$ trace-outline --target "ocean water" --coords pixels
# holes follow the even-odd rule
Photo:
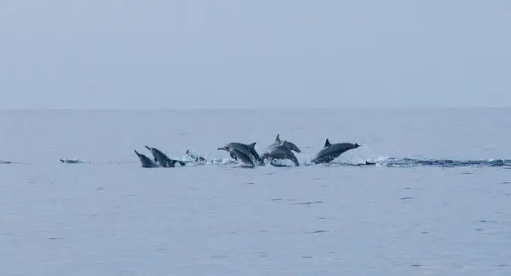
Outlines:
[[[62,111],[0,111],[0,275],[331,275],[511,275],[511,109],[353,109],[349,110],[323,109],[248,110]],[[259,153],[272,143],[277,133],[300,147],[299,167],[265,167],[245,168],[229,161],[228,153],[216,149],[231,141],[254,142]],[[195,164],[174,168],[142,169],[133,149],[150,156],[144,145],[158,148],[172,158],[183,159],[188,148],[207,158],[224,161],[210,164]],[[323,147],[326,137],[332,142],[349,142],[363,144],[360,148],[344,153],[331,164],[310,165],[310,160]],[[58,159],[79,159],[79,164],[61,163]],[[358,166],[367,160],[375,162],[376,166]]]

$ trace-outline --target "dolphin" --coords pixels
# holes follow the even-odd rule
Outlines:
[[[240,157],[231,149],[236,149],[240,150],[244,154],[248,153],[249,158],[251,155],[254,160],[252,163],[263,166],[265,165],[264,161],[259,155],[255,149],[255,146],[256,142],[255,142],[248,144],[240,143],[236,142],[232,142],[227,144],[223,147],[217,149],[220,150],[224,150],[229,152],[232,159],[239,160],[236,158]]]
[[[301,152],[299,148],[293,143],[286,140],[284,141],[283,142],[280,138],[280,134],[277,134],[277,135],[273,144],[272,144],[266,148],[265,153],[271,152],[274,147],[282,145],[289,149],[290,150],[292,150],[298,153],[300,153]]]
[[[154,161],[158,163],[160,166],[165,167],[175,167],[176,163],[178,163],[182,166],[185,166],[186,164],[185,162],[178,160],[172,159],[156,148],[152,148],[147,146],[144,146],[149,150],[150,150],[154,158]]]
[[[298,160],[295,155],[291,150],[291,149],[286,146],[283,144],[281,145],[275,146],[268,152],[263,153],[262,158],[265,159],[269,159],[271,164],[274,159],[287,159],[291,160],[294,164],[295,166],[299,166],[299,164]]]
[[[252,155],[246,148],[235,145],[233,146],[229,144],[226,145],[226,146],[218,148],[218,150],[224,150],[230,153],[230,155],[233,159],[238,160],[245,164],[250,166],[253,167],[255,166],[253,159],[255,159]]]
[[[143,154],[139,153],[135,150],[134,151],[137,155],[141,163],[142,167],[147,168],[155,168],[160,166],[152,160],[150,158]]]
[[[64,163],[75,164],[84,163],[80,160],[76,159],[60,159],[59,158],[60,162]]]
[[[332,144],[330,143],[328,137],[325,142],[324,148],[319,151],[316,155],[311,161],[312,162],[316,164],[323,163],[328,163],[330,162],[339,156],[346,151],[358,148],[360,145],[356,143],[355,144],[349,143],[336,143]]]

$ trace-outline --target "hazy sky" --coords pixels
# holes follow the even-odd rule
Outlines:
[[[421,1],[397,0],[347,1],[249,0],[159,1],[105,0],[71,1],[66,0],[14,0],[0,2],[0,109],[53,108],[95,108],[318,107],[511,106],[511,0],[435,0]]]

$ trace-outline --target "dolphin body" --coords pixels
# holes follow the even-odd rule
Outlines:
[[[135,150],[134,151],[137,155],[141,163],[142,167],[147,168],[154,168],[159,167],[159,165],[148,157],[146,155],[139,153]]]
[[[323,163],[328,163],[330,162],[339,156],[346,151],[358,148],[359,146],[361,146],[356,143],[355,144],[349,143],[336,143],[332,144],[330,143],[328,137],[325,142],[324,148],[319,151],[316,155],[314,159],[311,160],[311,162],[316,164]]]
[[[270,151],[263,153],[262,158],[264,159],[268,159],[270,160],[270,164],[274,164],[271,162],[276,159],[287,159],[291,160],[294,164],[295,166],[299,166],[299,163],[294,153],[286,145],[282,144],[282,145],[273,146]]]
[[[286,140],[284,141],[281,140],[279,136],[281,135],[279,134],[277,134],[277,135],[273,144],[272,144],[266,148],[265,153],[268,153],[272,151],[272,149],[278,146],[284,146],[290,150],[300,153],[301,151],[295,144]]]
[[[62,163],[77,164],[84,163],[80,160],[76,159],[60,159],[58,160]]]
[[[178,160],[172,159],[156,148],[152,148],[147,146],[145,146],[152,154],[154,158],[154,161],[158,163],[161,167],[175,167],[176,163],[178,163],[182,166],[185,166],[186,164],[185,162]]]
[[[233,159],[241,161],[244,164],[253,167],[255,166],[253,159],[255,159],[245,148],[239,147],[234,147],[226,145],[226,146],[217,149],[220,150],[224,150],[228,152]]]
[[[236,142],[232,142],[227,144],[223,147],[218,148],[218,150],[224,150],[229,152],[231,157],[236,160],[240,159],[243,163],[252,165],[252,166],[256,165],[264,166],[265,164],[263,159],[259,155],[255,149],[256,142],[249,144],[240,143]],[[247,157],[251,160],[248,163]]]

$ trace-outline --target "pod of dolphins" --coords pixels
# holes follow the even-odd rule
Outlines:
[[[274,161],[281,160],[290,160],[296,166],[300,165],[298,160],[293,151],[300,154],[301,150],[293,143],[286,140],[282,141],[278,133],[274,142],[266,148],[261,156],[255,149],[256,142],[248,144],[237,142],[231,142],[216,149],[228,152],[231,158],[249,167],[262,166],[266,165],[266,161],[273,166],[282,166]],[[141,163],[142,167],[146,168],[167,167],[174,167],[178,164],[183,166],[192,161],[184,161],[169,158],[166,154],[154,147],[144,146],[151,152],[153,159],[145,155],[134,150]],[[324,146],[315,156],[311,161],[313,164],[329,163],[346,151],[358,148],[360,145],[356,143],[330,143],[329,139],[326,139]],[[196,162],[207,162],[206,158],[194,154],[187,150],[186,154],[192,158]],[[375,164],[366,161],[366,165],[373,165]]]

